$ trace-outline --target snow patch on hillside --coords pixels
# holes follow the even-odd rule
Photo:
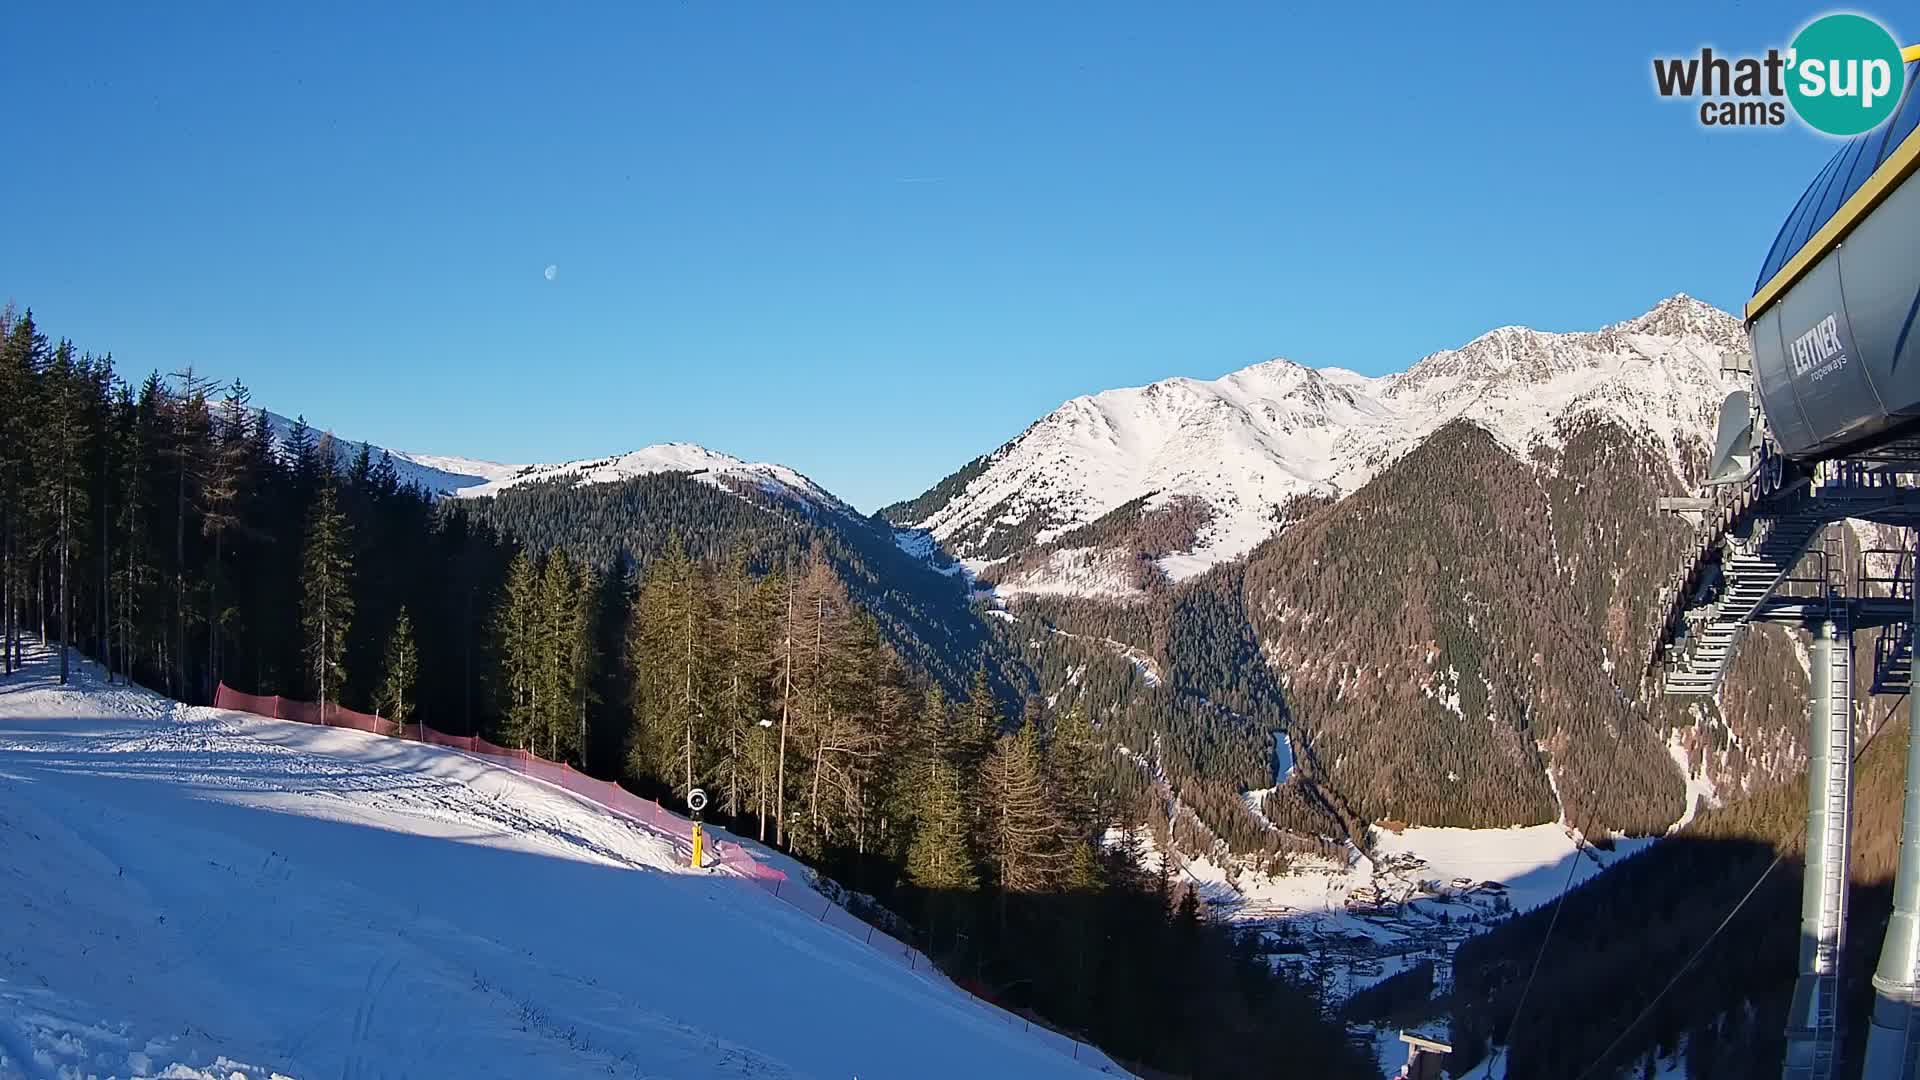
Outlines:
[[[1716,786],[1708,773],[1704,761],[1701,769],[1695,770],[1690,765],[1688,752],[1681,729],[1670,733],[1667,742],[1668,752],[1685,778],[1685,811],[1668,831],[1678,831],[1690,823],[1697,815],[1702,805],[1712,809],[1722,804]]]
[[[1126,601],[1142,598],[1146,595],[1136,582],[1134,561],[1126,552],[1084,547],[1051,550],[1039,566],[1004,575],[994,583],[994,593],[1001,598],[1053,595]]]
[[[1068,632],[1055,627],[1050,630],[1055,635],[1079,640],[1096,642],[1132,664],[1146,686],[1150,688],[1158,688],[1162,682],[1160,670],[1152,655],[1141,649],[1109,637],[1096,637]]]

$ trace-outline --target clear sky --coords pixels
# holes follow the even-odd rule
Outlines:
[[[1379,374],[1503,324],[1585,329],[1634,315],[1679,290],[1732,309],[1744,302],[1772,234],[1832,146],[1809,131],[1707,132],[1688,105],[1654,96],[1651,57],[1782,44],[1821,7],[1750,2],[1438,4],[777,3],[770,0],[642,0],[614,5],[20,5],[7,12],[0,90],[8,127],[0,168],[0,294],[135,375],[186,365],[249,384],[259,403],[386,446],[515,462],[564,460],[678,439],[796,467],[866,510],[916,493],[1074,395],[1177,375],[1211,377],[1276,355]]]

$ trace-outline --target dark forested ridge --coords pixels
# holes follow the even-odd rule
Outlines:
[[[470,513],[540,553],[559,547],[584,564],[627,572],[647,568],[677,537],[693,558],[710,561],[740,557],[757,574],[798,566],[816,545],[862,606],[881,622],[890,644],[912,665],[957,693],[983,662],[995,670],[1002,693],[1016,692],[986,652],[987,637],[962,576],[944,574],[899,550],[890,527],[882,521],[775,495],[750,484],[726,489],[684,473],[660,473],[609,484],[579,486],[558,481],[512,487],[494,497],[471,501]]]
[[[1365,1077],[1372,1064],[1324,1017],[1313,990],[1280,981],[1232,931],[1201,919],[1196,895],[1168,877],[1143,873],[1135,846],[1099,843],[1110,826],[1138,820],[1111,744],[1174,726],[1154,713],[1191,698],[1193,709],[1272,711],[1268,690],[1227,686],[1202,699],[1190,667],[1248,654],[1230,611],[1180,631],[1199,594],[1171,608],[1179,644],[1163,643],[1173,695],[1147,700],[1130,720],[1093,695],[1050,702],[1036,692],[1032,667],[984,635],[959,583],[906,558],[880,521],[835,520],[681,477],[648,478],[602,489],[535,488],[488,503],[437,502],[398,481],[393,463],[362,451],[341,468],[327,436],[298,423],[278,442],[240,384],[216,388],[192,370],[126,385],[107,359],[49,342],[29,315],[8,311],[0,321],[0,649],[10,672],[28,636],[91,653],[112,673],[203,703],[219,684],[382,711],[529,749],[664,798],[706,785],[723,820],[820,866],[906,920],[904,931],[967,986],[1156,1069],[1187,1076],[1267,1076],[1279,1060],[1302,1076]],[[1160,739],[1173,784],[1216,767],[1251,782],[1258,772],[1259,739],[1185,741]],[[1239,594],[1226,575],[1220,602]]]

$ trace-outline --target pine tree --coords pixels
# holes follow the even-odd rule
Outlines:
[[[936,684],[925,691],[921,708],[907,733],[895,777],[894,813],[909,827],[917,822],[922,797],[932,785],[937,771],[943,767],[951,768],[954,752],[951,712],[944,691]]]
[[[985,806],[984,851],[1003,892],[1031,893],[1045,890],[1054,883],[1062,860],[1058,815],[1049,804],[1037,732],[1031,723],[1024,723],[1016,733],[1000,737],[982,768],[981,785]]]
[[[565,630],[571,668],[570,683],[572,693],[571,754],[578,757],[584,770],[590,748],[589,713],[602,701],[596,690],[595,670],[601,659],[599,640],[602,596],[606,588],[605,578],[590,569],[582,569],[577,576],[575,593],[569,606],[569,621]]]
[[[32,457],[42,389],[39,376],[47,354],[47,339],[39,332],[30,310],[16,318],[9,318],[4,339],[0,344],[0,579],[0,652],[6,657],[0,671],[10,672],[20,664],[21,614],[26,605],[25,547],[39,531],[36,512],[26,496],[33,486]]]
[[[965,802],[958,774],[950,764],[936,759],[931,765],[919,804],[912,840],[907,853],[906,867],[909,880],[920,888],[935,892],[970,891],[978,886],[978,877],[969,839],[971,813]]]
[[[323,712],[344,681],[343,661],[346,639],[355,607],[351,589],[350,535],[347,520],[339,508],[337,494],[329,472],[308,520],[303,560],[303,615],[308,663]]]
[[[635,678],[633,768],[667,782],[682,795],[706,778],[710,754],[708,702],[712,656],[710,595],[699,568],[675,539],[666,555],[649,569],[642,586],[629,639],[630,656]]]
[[[533,560],[522,550],[515,553],[507,569],[505,588],[495,621],[505,724],[495,733],[508,745],[523,748],[530,747],[537,735],[539,666],[540,580]]]
[[[773,613],[774,596],[765,583],[752,580],[743,557],[730,559],[715,582],[717,608],[721,609],[716,690],[717,715],[715,781],[719,786],[721,811],[734,818],[745,812],[747,788],[755,782],[759,760],[752,751],[756,732],[762,731],[769,691],[772,639],[775,632]]]
[[[590,575],[579,574],[564,550],[549,552],[536,581],[538,599],[531,609],[535,625],[532,643],[536,712],[534,744],[549,760],[567,760],[584,746],[584,713],[588,688],[595,584]]]
[[[966,699],[958,712],[955,751],[965,773],[975,774],[992,749],[999,734],[1003,719],[1001,707],[993,691],[985,666],[976,669]]]
[[[841,812],[857,803],[858,789],[848,759],[865,751],[854,712],[862,709],[859,662],[853,653],[854,637],[844,588],[833,573],[824,552],[817,549],[811,553],[798,584],[798,601],[788,635],[796,640],[791,732],[795,757],[790,770],[801,809],[785,830],[793,850],[819,857],[833,841]]]
[[[57,526],[51,552],[56,564],[61,684],[68,683],[73,633],[69,578],[71,569],[74,523],[85,511],[83,456],[86,436],[83,399],[86,363],[76,358],[71,342],[60,342],[44,375],[48,389],[40,432],[43,442],[40,497]]]
[[[774,796],[775,844],[785,847],[789,843],[785,810],[788,746],[794,706],[794,686],[793,675],[798,647],[795,618],[798,609],[796,577],[790,572],[782,576],[783,610],[776,659],[780,669],[778,738],[774,748]]]
[[[413,694],[418,675],[418,652],[414,641],[411,621],[407,608],[402,605],[388,640],[382,679],[374,699],[375,712],[394,723],[396,735],[402,734],[415,706]]]
[[[1055,803],[1062,808],[1061,819],[1075,840],[1091,839],[1106,825],[1099,740],[1082,707],[1077,704],[1065,710],[1056,722],[1046,747],[1047,769]]]
[[[174,553],[171,568],[174,581],[174,637],[170,650],[169,687],[177,695],[191,691],[188,664],[188,626],[192,613],[188,598],[190,574],[186,552],[190,499],[202,477],[203,452],[211,422],[206,399],[212,384],[190,366],[173,376],[180,384],[179,392],[167,399],[172,407],[168,420],[171,437],[163,452],[171,461],[174,478]]]
[[[201,489],[202,533],[214,543],[208,570],[208,661],[210,681],[219,682],[222,634],[235,613],[221,606],[223,585],[227,578],[225,543],[228,534],[240,525],[239,506],[249,475],[252,451],[248,405],[251,393],[236,379],[222,400],[213,438],[207,441],[201,470],[204,480]]]

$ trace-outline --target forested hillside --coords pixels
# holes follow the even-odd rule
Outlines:
[[[29,314],[7,312],[0,329],[0,623],[9,671],[29,635],[89,652],[117,678],[143,681],[185,701],[206,701],[215,684],[384,711],[550,755],[666,799],[702,784],[717,792],[722,819],[817,864],[909,921],[904,929],[959,980],[1144,1064],[1186,1076],[1265,1076],[1283,1056],[1305,1076],[1366,1076],[1367,1063],[1325,1019],[1312,991],[1281,982],[1226,930],[1205,922],[1186,887],[1142,873],[1132,847],[1097,844],[1110,825],[1130,820],[1112,780],[1118,766],[1082,702],[1008,701],[978,664],[954,702],[894,641],[883,620],[918,631],[933,604],[884,580],[891,537],[878,527],[866,547],[722,491],[647,479],[609,490],[607,543],[520,542],[491,522],[516,506],[439,502],[398,483],[392,464],[362,452],[342,471],[327,437],[298,424],[278,444],[238,383],[218,390],[193,371],[127,386],[108,359],[47,341]]]
[[[1452,1011],[1456,1064],[1463,1068],[1484,1057],[1490,1041],[1512,1035],[1510,1075],[1517,1080],[1632,1076],[1649,1055],[1683,1056],[1692,1080],[1724,1080],[1778,1074],[1783,1049],[1782,1028],[1795,977],[1807,805],[1804,776],[1706,814],[1676,836],[1627,861],[1569,895],[1519,1022],[1513,1021],[1525,969],[1538,951],[1552,912],[1533,912],[1466,944],[1457,957],[1454,993],[1437,1003]],[[1881,731],[1856,764],[1852,892],[1842,1016],[1866,1017],[1873,992],[1869,980],[1886,927],[1899,837],[1907,742],[1904,701],[1872,701],[1865,720]],[[1658,1005],[1655,997],[1752,888],[1752,895]],[[1847,1051],[1856,1072],[1865,1024],[1847,1024]]]
[[[890,642],[917,670],[931,674],[948,690],[958,692],[983,662],[995,669],[1003,693],[1015,686],[998,675],[999,665],[983,654],[986,638],[962,577],[942,574],[900,550],[884,523],[749,485],[726,488],[671,471],[610,483],[580,485],[558,480],[511,487],[492,497],[465,501],[470,513],[540,553],[562,547],[579,563],[625,573],[646,568],[677,539],[692,557],[707,561],[739,559],[756,575],[799,566],[816,546],[864,607],[880,620]]]
[[[1654,507],[1683,484],[1665,458],[1613,423],[1588,417],[1565,423],[1556,440],[1522,461],[1472,422],[1450,424],[1345,500],[1297,500],[1275,534],[1246,560],[1173,585],[1157,583],[1131,602],[1038,595],[1015,600],[999,633],[1028,662],[1042,694],[1093,694],[1114,712],[1117,743],[1157,748],[1174,787],[1213,833],[1244,853],[1269,851],[1319,836],[1362,838],[1363,821],[1489,827],[1567,820],[1591,834],[1662,832],[1688,809],[1678,756],[1730,796],[1779,783],[1805,759],[1799,724],[1806,678],[1787,634],[1766,628],[1748,638],[1718,703],[1677,703],[1660,696],[1645,667],[1656,629],[1658,586],[1679,557],[1685,525]],[[1291,741],[1297,768],[1261,805],[1272,830],[1249,814],[1238,793],[1272,787],[1267,746],[1281,733]],[[1142,661],[1167,677],[1148,686]]]

